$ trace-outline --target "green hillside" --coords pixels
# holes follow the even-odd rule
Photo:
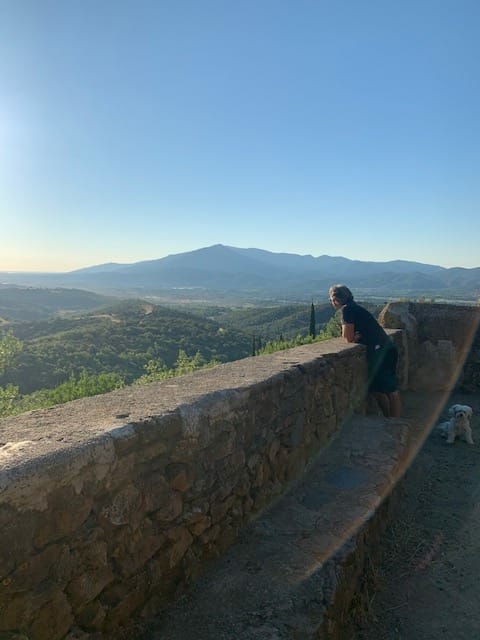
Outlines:
[[[285,339],[292,339],[299,335],[306,336],[309,332],[310,315],[311,309],[310,304],[291,304],[282,306],[243,308],[236,309],[228,308],[216,309],[215,314],[216,319],[227,326],[253,334],[265,341],[272,340],[278,340],[281,336]],[[315,314],[318,331],[322,328],[334,314],[334,310],[330,304],[324,304],[315,306]]]
[[[10,323],[3,326],[22,341],[22,350],[16,357],[15,363],[0,377],[0,387],[10,383],[19,387],[22,394],[45,388],[52,388],[66,381],[72,374],[77,375],[83,370],[90,374],[115,373],[123,376],[127,385],[145,373],[145,365],[151,360],[160,361],[170,367],[176,362],[180,350],[193,357],[199,351],[204,360],[223,362],[239,359],[251,354],[251,338],[247,333],[221,326],[218,322],[193,314],[136,301],[104,308],[100,311],[74,318],[58,318],[42,322]]]
[[[181,351],[190,359],[200,354],[200,363],[228,362],[252,355],[253,347],[257,350],[269,343],[309,336],[311,304],[301,304],[269,307],[232,308],[226,307],[170,308],[139,300],[121,302],[74,316],[53,317],[43,321],[3,322],[3,332],[10,331],[21,343],[21,349],[0,377],[0,388],[10,384],[18,387],[20,394],[28,394],[43,389],[52,389],[83,373],[93,376],[112,374],[121,378],[125,384],[130,384],[145,374],[148,363],[173,368]],[[315,307],[317,335],[335,314],[330,304],[322,304]],[[367,305],[376,316],[382,305]]]
[[[84,312],[112,303],[115,298],[83,290],[59,288],[50,289],[44,288],[7,286],[0,284],[0,321],[35,321],[47,319],[56,316],[68,315],[73,313]]]

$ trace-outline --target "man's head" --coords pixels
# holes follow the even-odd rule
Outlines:
[[[353,295],[349,288],[346,285],[338,284],[330,287],[329,292],[329,296],[331,303],[335,306],[342,306],[354,300]]]

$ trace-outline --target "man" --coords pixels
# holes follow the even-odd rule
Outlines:
[[[398,352],[392,341],[378,322],[369,311],[356,303],[350,289],[344,285],[333,285],[329,290],[330,300],[334,308],[341,310],[342,336],[349,342],[354,342],[366,345],[368,372],[368,388],[377,401],[384,415],[388,417],[401,417],[401,401],[398,389],[396,370],[398,359]]]

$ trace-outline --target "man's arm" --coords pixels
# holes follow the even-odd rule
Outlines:
[[[344,339],[348,342],[355,342],[355,326],[354,324],[346,323],[347,324],[342,324],[342,335]]]

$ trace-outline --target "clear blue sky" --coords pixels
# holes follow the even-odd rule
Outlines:
[[[112,261],[128,263],[188,251],[218,243],[317,256],[325,254],[374,261],[405,259],[447,266],[480,267],[480,0],[0,0],[0,270],[63,271]]]

